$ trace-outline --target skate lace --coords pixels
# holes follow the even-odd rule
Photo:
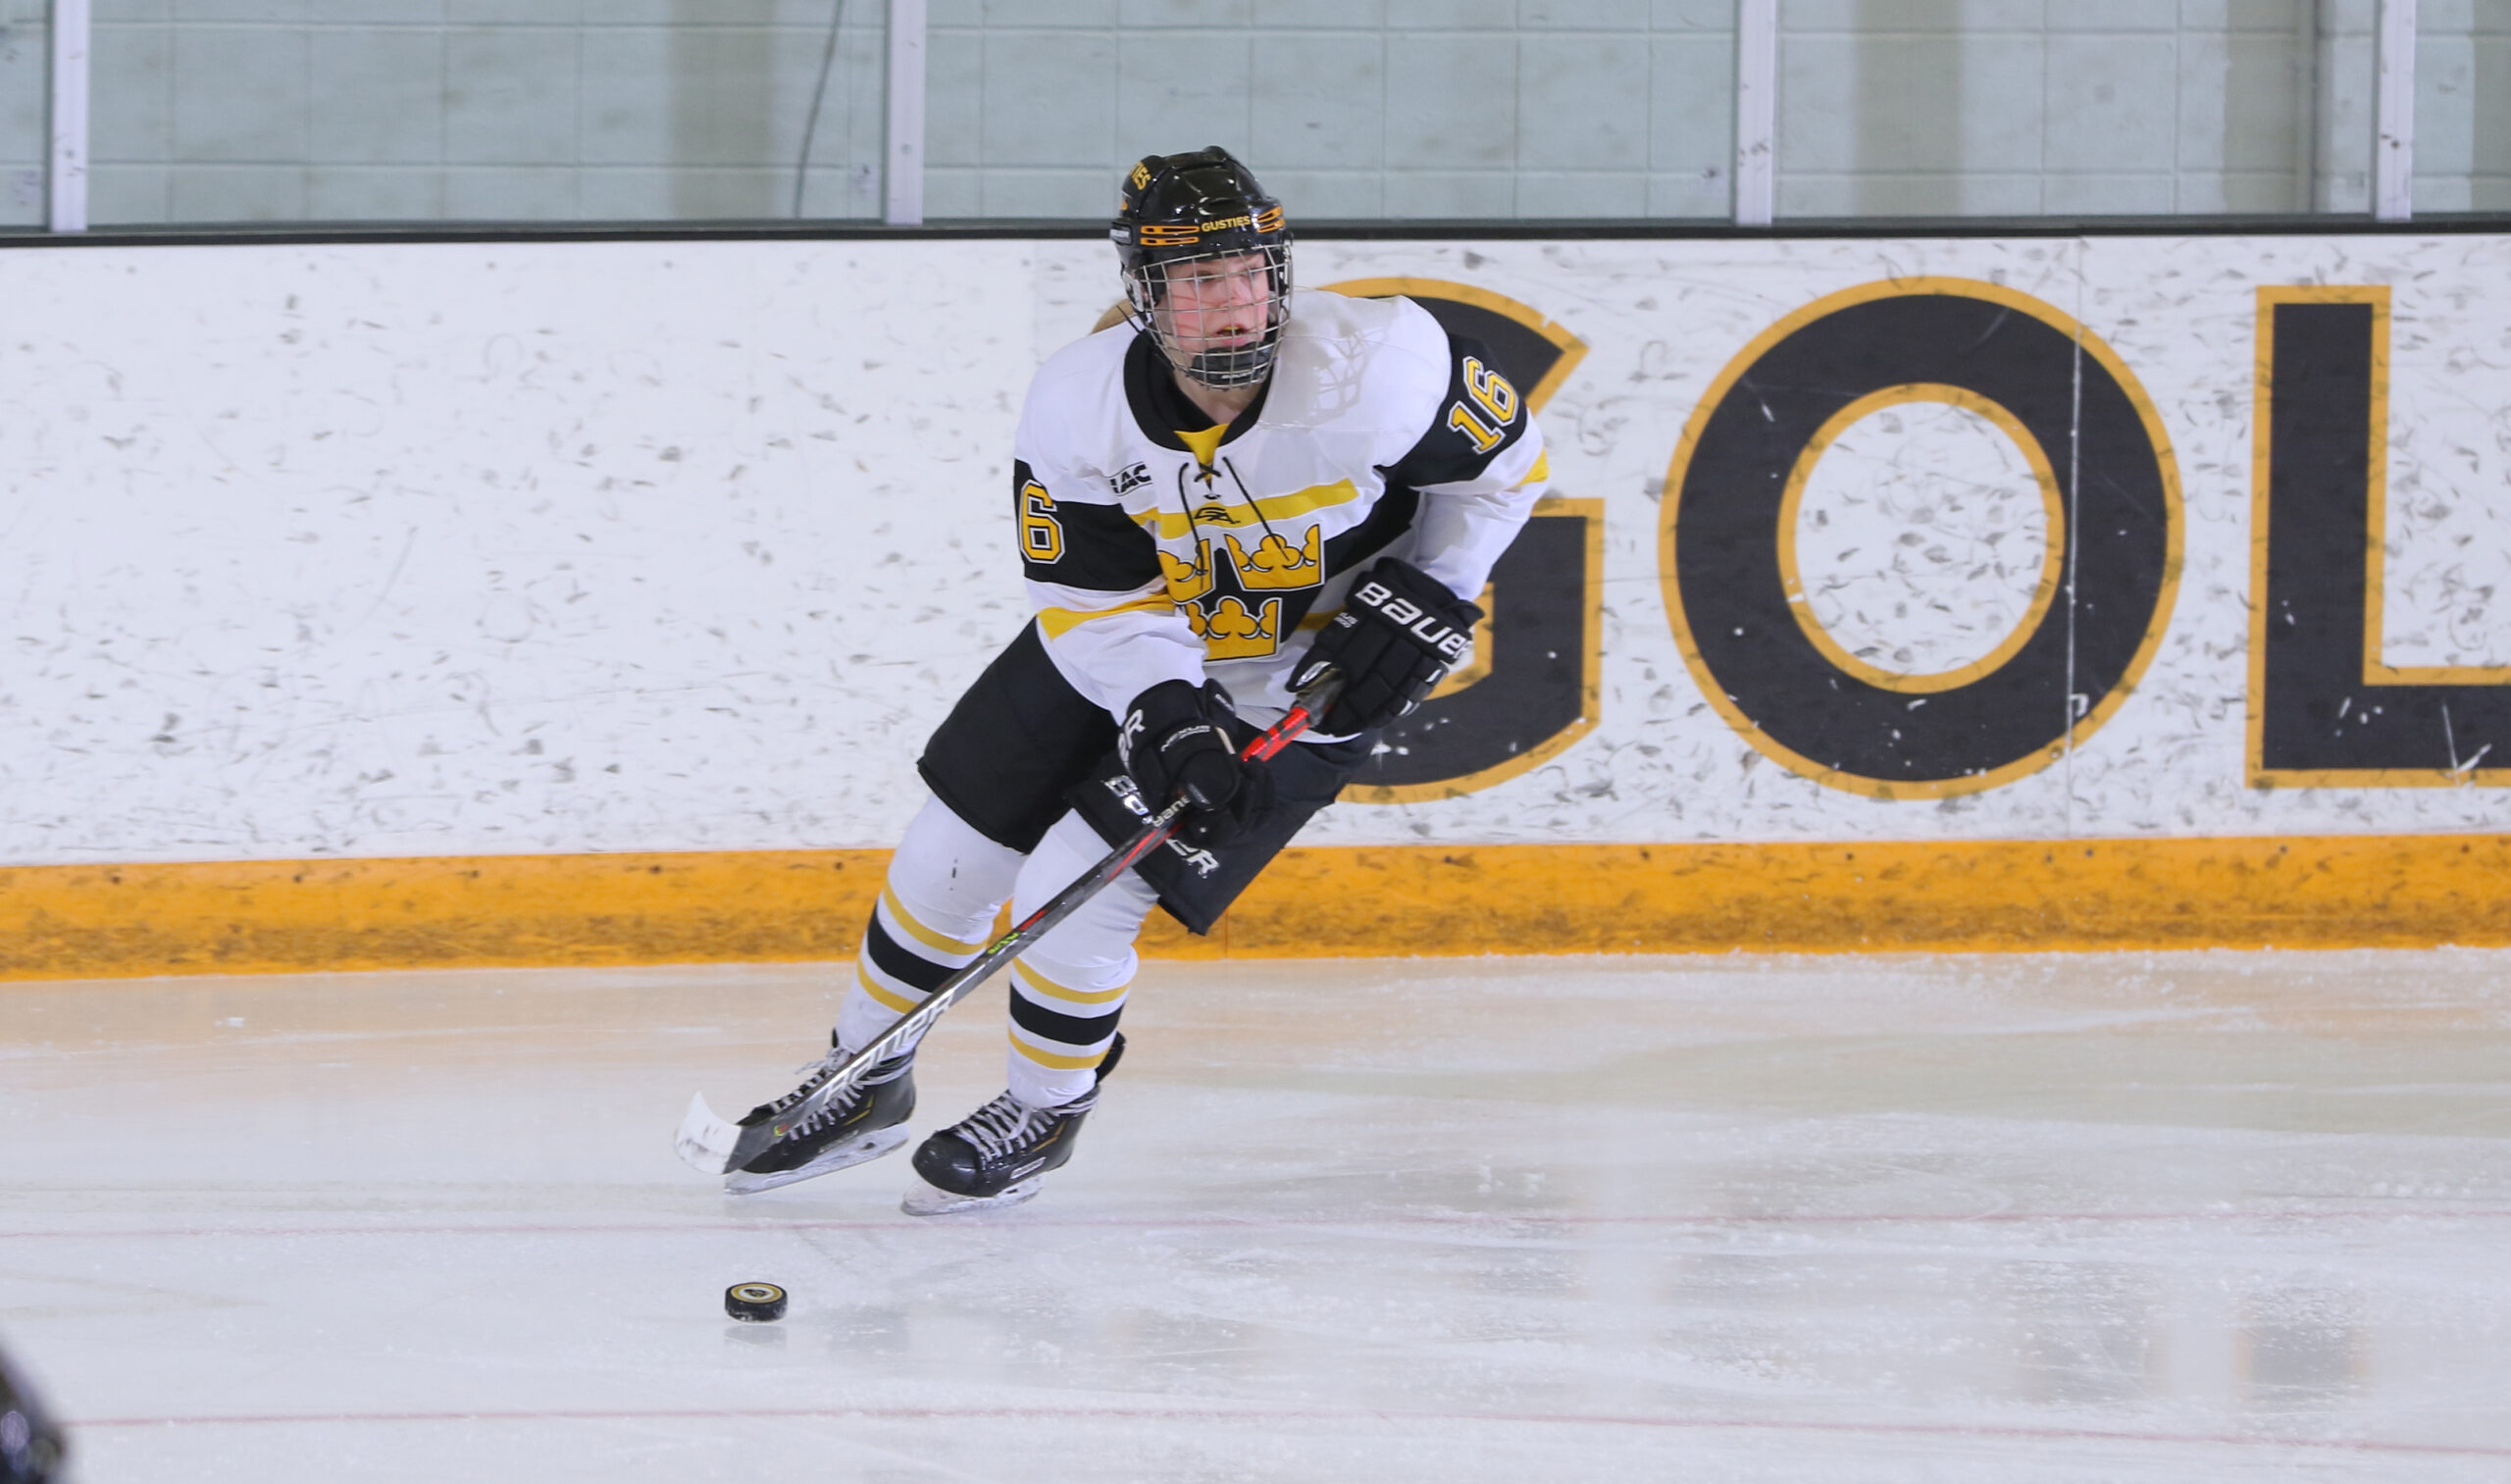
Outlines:
[[[846,1052],[833,1050],[827,1054],[797,1067],[795,1072],[811,1074],[798,1088],[771,1104],[773,1111],[780,1113],[796,1105],[820,1089],[849,1059]],[[885,1067],[877,1066],[864,1079],[827,1102],[794,1130],[794,1134],[812,1132],[833,1120],[846,1116],[866,1098]]]
[[[955,1131],[982,1156],[993,1159],[1018,1151],[1051,1129],[1051,1116],[1028,1106],[1006,1092],[962,1122]]]

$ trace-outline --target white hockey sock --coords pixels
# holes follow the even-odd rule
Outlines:
[[[1035,1107],[1060,1106],[1087,1095],[1095,1085],[1095,1072],[1108,1049],[1138,962],[1134,942],[1156,896],[1138,875],[1129,871],[1080,907],[1017,959],[1011,970],[1008,1086],[1014,1097]],[[1019,872],[1013,896],[1014,916],[1025,916],[1102,858],[1108,847],[1077,813],[1068,813],[1052,827]]]
[[[1002,902],[1009,896],[1024,856],[980,835],[938,799],[929,799],[907,829],[894,856],[881,896],[858,952],[855,981],[843,1001],[835,1026],[838,1046],[850,1051],[866,1045],[922,1002],[944,979],[981,953]]]

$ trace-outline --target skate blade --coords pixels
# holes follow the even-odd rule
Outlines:
[[[763,1173],[736,1170],[725,1175],[725,1194],[739,1196],[756,1194],[872,1160],[895,1151],[906,1141],[909,1132],[899,1126],[873,1132],[849,1144],[830,1147],[808,1163],[790,1169]]]
[[[907,1192],[901,1202],[901,1211],[913,1216],[933,1216],[1006,1207],[1026,1203],[1038,1195],[1043,1185],[1043,1175],[1016,1183],[992,1197],[966,1196],[944,1191],[920,1179]]]
[[[740,1135],[740,1128],[714,1114],[701,1094],[694,1096],[675,1138],[675,1151],[692,1166],[710,1175],[724,1175],[727,1171]]]

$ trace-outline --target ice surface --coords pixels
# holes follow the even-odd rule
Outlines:
[[[737,1202],[673,1157],[671,1134],[692,1089],[733,1109],[781,1091],[821,1049],[843,967],[408,974],[0,987],[0,1333],[71,1420],[84,1482],[439,1480],[1187,1481],[1874,1480],[2502,1480],[2511,1456],[2511,953],[1436,960],[1146,966],[1127,1024],[1133,1047],[1072,1163],[1031,1205],[967,1219],[901,1216],[902,1157]],[[919,1130],[957,1118],[1001,1087],[1000,991],[954,1010],[921,1061]],[[793,1291],[783,1323],[736,1326],[720,1294],[749,1278]]]

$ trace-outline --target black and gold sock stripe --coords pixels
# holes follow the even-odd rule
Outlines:
[[[1022,1056],[1050,1069],[1069,1071],[1095,1068],[1100,1064],[1116,1030],[1130,982],[1102,990],[1078,989],[1057,983],[1024,959],[1015,961],[1011,974],[1010,1017],[1012,1046]]]
[[[963,943],[921,923],[898,902],[894,891],[885,887],[865,932],[857,962],[858,984],[879,1005],[902,1015],[919,1006],[949,975],[976,956],[983,945]]]

